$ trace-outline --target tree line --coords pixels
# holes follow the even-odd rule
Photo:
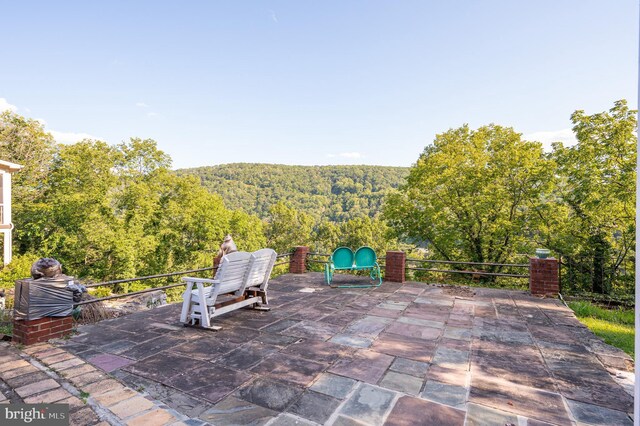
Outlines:
[[[365,217],[376,218],[381,211],[386,195],[404,182],[409,169],[404,167],[367,166],[362,165],[348,166],[295,166],[271,164],[244,164],[229,164],[178,170],[178,175],[193,175],[198,177],[206,188],[222,196],[226,205],[233,209],[241,209],[265,219],[269,216],[271,207],[278,201],[285,201],[290,206],[311,216],[316,223],[325,222],[341,223],[352,219]]]
[[[466,125],[437,135],[433,143],[426,147],[400,190],[387,198],[384,217],[397,238],[427,248],[430,256],[441,259],[502,263],[522,261],[518,254],[533,254],[536,247],[550,248],[555,256],[563,256],[568,275],[563,281],[570,291],[586,290],[604,294],[614,291],[629,293],[633,290],[634,245],[635,241],[636,111],[630,110],[625,100],[620,100],[608,111],[589,115],[580,109],[570,115],[577,144],[569,146],[554,142],[552,152],[545,153],[540,142],[523,140],[521,135],[511,128],[493,124],[473,130]],[[499,271],[501,266],[493,266],[490,270]]]
[[[385,250],[402,248],[423,258],[498,263],[522,262],[522,254],[532,254],[537,247],[546,247],[582,269],[584,277],[574,276],[575,288],[606,292],[633,288],[628,260],[634,261],[636,117],[623,99],[607,111],[590,115],[578,110],[571,117],[577,144],[568,147],[558,142],[546,153],[539,142],[523,140],[522,135],[509,127],[492,124],[475,129],[465,125],[436,135],[411,168],[364,166],[288,166],[264,164],[235,164],[171,171],[171,158],[159,149],[154,140],[135,138],[117,145],[89,139],[70,145],[58,145],[40,122],[7,111],[0,114],[0,158],[26,166],[14,176],[15,261],[1,272],[8,286],[36,256],[58,257],[70,274],[97,281],[154,274],[209,265],[224,235],[231,232],[240,250],[254,250],[268,245],[281,253],[296,245],[310,245],[315,252],[329,253],[338,246],[370,245],[382,256]],[[627,274],[626,282],[611,278]],[[489,268],[499,273],[499,266]]]
[[[13,176],[14,261],[0,272],[3,287],[11,287],[14,280],[28,276],[31,263],[39,257],[54,257],[61,261],[67,274],[93,281],[100,281],[149,275],[209,266],[224,236],[230,232],[240,250],[252,251],[269,245],[282,254],[298,244],[309,244],[322,251],[330,250],[344,238],[355,245],[370,244],[382,251],[391,243],[380,230],[383,225],[379,219],[369,217],[371,210],[339,225],[327,224],[320,226],[314,216],[294,208],[279,190],[271,193],[270,204],[261,216],[238,207],[238,201],[207,190],[196,175],[171,171],[171,158],[159,149],[154,140],[134,138],[114,146],[97,140],[86,140],[68,145],[57,144],[39,121],[7,111],[0,113],[0,159],[24,165],[23,169]],[[376,205],[380,204],[382,190],[391,187],[381,171],[365,167],[354,172],[374,196]],[[348,191],[354,181],[344,178],[345,170],[339,172],[334,191]],[[254,165],[246,173],[255,173],[256,180],[266,173]],[[318,245],[319,236],[326,239]]]

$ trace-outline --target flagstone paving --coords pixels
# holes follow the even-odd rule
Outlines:
[[[111,380],[128,385],[128,391],[111,389],[104,399],[117,413],[136,417],[138,423],[191,418],[189,424],[237,425],[241,424],[414,425],[525,425],[632,424],[633,399],[629,393],[628,370],[633,364],[626,354],[603,343],[576,319],[572,312],[556,299],[531,297],[526,292],[476,288],[461,297],[444,286],[408,282],[403,284],[386,282],[374,289],[340,289],[324,286],[321,273],[287,274],[271,281],[269,288],[272,311],[237,310],[213,320],[223,329],[217,332],[182,326],[178,321],[180,305],[171,305],[79,328],[79,334],[66,341],[56,342],[61,351],[51,354],[52,360],[70,372],[83,368],[83,373],[69,379],[81,383],[103,374]],[[33,383],[17,381],[19,393],[32,392]],[[360,277],[336,275],[338,282],[366,280]],[[52,392],[53,383],[42,380],[40,393]],[[138,400],[138,391],[153,408]],[[87,364],[71,366],[79,357]]]

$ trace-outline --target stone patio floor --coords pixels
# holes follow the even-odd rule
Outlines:
[[[321,273],[299,275],[287,274],[271,281],[269,288],[271,312],[243,309],[218,317],[214,323],[224,328],[217,332],[182,326],[178,321],[180,305],[174,304],[78,328],[79,334],[57,344],[158,403],[191,418],[186,424],[239,425],[243,424],[412,425],[519,425],[632,424],[633,399],[632,360],[621,351],[602,342],[577,320],[571,311],[556,299],[532,297],[525,292],[478,288],[472,289],[408,282],[404,284],[387,282],[375,289],[341,289],[325,287]],[[338,282],[362,282],[368,278],[338,276]]]

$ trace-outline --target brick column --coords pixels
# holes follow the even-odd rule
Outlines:
[[[290,258],[290,266],[289,273],[301,274],[306,272],[306,258],[309,251],[309,247],[303,246],[296,246],[294,252]]]
[[[529,270],[530,276],[529,282],[530,286],[530,291],[532,295],[551,295],[556,296],[559,292],[560,287],[559,276],[559,263],[557,259],[553,258],[539,259],[541,258],[531,257]]]
[[[12,342],[17,344],[30,345],[37,343],[44,342],[54,338],[60,338],[71,333],[73,325],[73,320],[71,316],[65,317],[45,317],[33,320],[19,320],[15,319],[13,323],[13,335]]]
[[[386,251],[386,257],[384,279],[388,281],[404,283],[405,281],[405,274],[406,256],[405,252],[401,251]]]

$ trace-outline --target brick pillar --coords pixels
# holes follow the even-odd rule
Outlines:
[[[73,325],[73,320],[71,316],[65,317],[45,317],[33,320],[19,320],[15,319],[13,323],[13,335],[12,342],[19,344],[28,345],[47,341],[54,338],[60,338],[71,333]]]
[[[384,279],[388,281],[404,283],[405,281],[405,272],[406,256],[405,252],[401,251],[387,251],[386,254],[385,270],[385,274]]]
[[[531,257],[529,270],[530,274],[529,285],[530,283],[530,291],[532,295],[551,295],[556,296],[559,292],[560,287],[559,276],[559,263],[557,259],[553,258],[539,259],[541,258]]]
[[[309,251],[309,247],[303,246],[296,246],[294,252],[290,258],[290,266],[289,273],[301,274],[306,272],[306,258]]]

